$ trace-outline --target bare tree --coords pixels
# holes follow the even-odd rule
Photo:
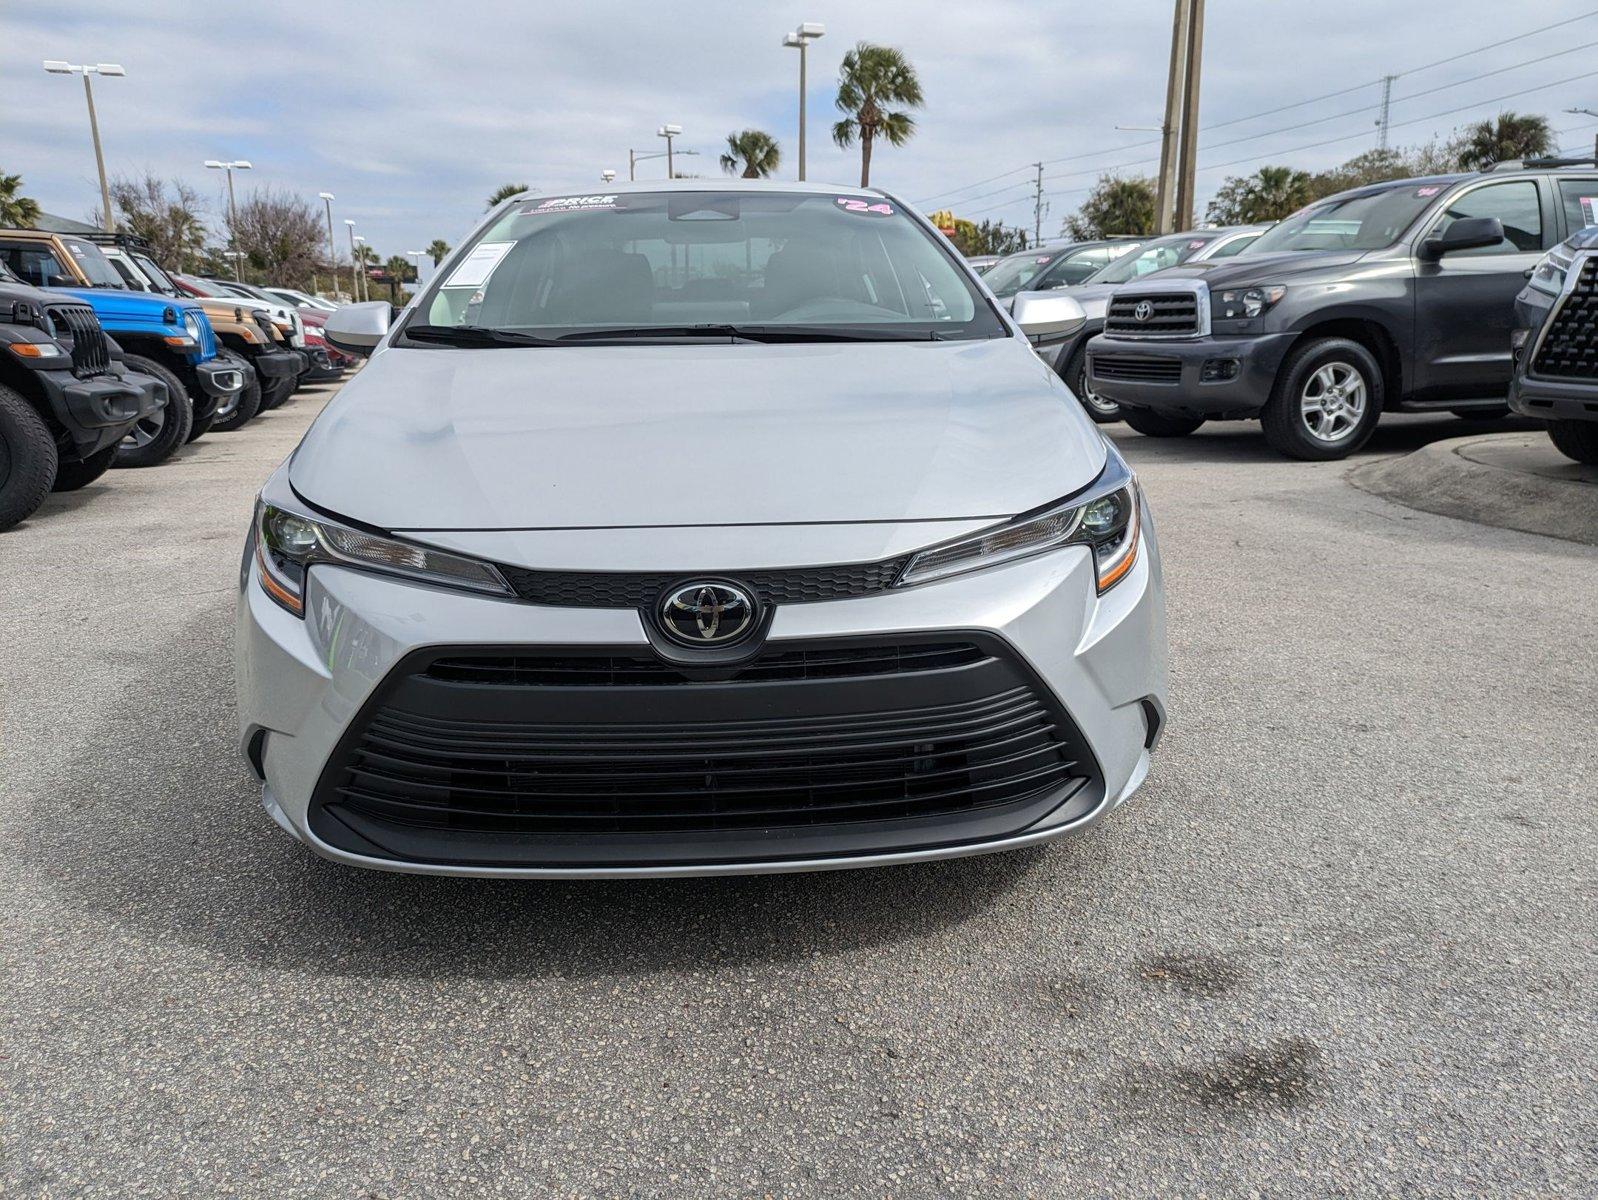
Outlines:
[[[238,204],[236,237],[238,248],[244,252],[248,270],[263,277],[269,282],[305,287],[314,272],[326,270],[322,256],[326,234],[321,213],[299,194],[273,188],[255,189],[249,197]]]
[[[157,262],[171,269],[185,271],[202,251],[208,233],[201,212],[203,206],[198,192],[179,179],[166,180],[148,171],[141,177],[119,176],[110,182],[111,199],[121,228],[148,241]]]

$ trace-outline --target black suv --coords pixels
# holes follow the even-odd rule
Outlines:
[[[1510,392],[1510,406],[1515,412],[1546,421],[1554,446],[1567,457],[1584,464],[1598,464],[1598,228],[1589,227],[1555,248],[1535,269],[1525,289],[1517,296],[1514,342],[1516,369]],[[1583,212],[1598,225],[1598,193],[1596,189]]]
[[[154,378],[124,369],[121,350],[105,335],[92,308],[74,298],[33,288],[0,268],[0,531],[31,516],[50,491],[72,491],[91,483],[111,466],[119,443],[136,424],[168,403],[165,386]]]
[[[1104,333],[1088,345],[1089,377],[1093,391],[1124,406],[1126,423],[1151,436],[1183,436],[1212,419],[1260,418],[1269,444],[1293,458],[1326,460],[1344,457],[1368,440],[1383,410],[1446,411],[1463,416],[1503,415],[1512,368],[1511,346],[1515,296],[1546,252],[1585,223],[1582,204],[1598,196],[1598,169],[1567,170],[1562,159],[1504,166],[1488,172],[1393,181],[1355,189],[1315,202],[1275,225],[1237,258],[1165,271],[1145,284],[1127,284],[1110,298]]]

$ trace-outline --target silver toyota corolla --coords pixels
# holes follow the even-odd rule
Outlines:
[[[328,339],[371,357],[262,488],[243,563],[236,638],[241,743],[274,820],[321,855],[350,864],[401,871],[508,876],[694,874],[850,867],[978,853],[1033,844],[1092,823],[1139,788],[1164,721],[1165,637],[1159,554],[1138,482],[1027,339],[1068,333],[1082,311],[1066,297],[1025,296],[1011,318],[927,222],[889,194],[861,189],[703,182],[518,198],[495,209],[392,325],[388,305],[352,305],[329,318]]]

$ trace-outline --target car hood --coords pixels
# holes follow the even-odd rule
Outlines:
[[[774,345],[741,344],[489,349],[385,349],[376,354],[317,419],[291,461],[290,480],[297,494],[336,514],[389,530],[490,530],[900,521],[1013,516],[1090,484],[1104,466],[1106,445],[1057,377],[1019,338],[967,342]]]
[[[193,311],[203,315],[203,311],[194,301],[151,295],[146,293],[107,288],[63,288],[55,289],[74,296],[90,304],[103,321],[108,318],[136,322],[162,324],[166,310],[172,309],[178,312]]]
[[[1211,289],[1278,282],[1299,275],[1347,267],[1365,257],[1366,251],[1291,251],[1255,256],[1246,254],[1231,258],[1171,267],[1146,277],[1144,281],[1132,281],[1119,286],[1121,290],[1131,291],[1145,287],[1153,288],[1183,280],[1203,279]]]

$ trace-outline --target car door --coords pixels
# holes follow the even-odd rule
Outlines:
[[[1444,231],[1453,221],[1470,217],[1496,217],[1504,226],[1505,238],[1497,245],[1448,254],[1436,262],[1415,258],[1416,369],[1414,394],[1424,399],[1481,397],[1501,393],[1509,383],[1512,365],[1510,339],[1514,322],[1514,298],[1524,285],[1527,271],[1535,265],[1555,235],[1553,215],[1535,176],[1475,183],[1454,194],[1423,226],[1414,247]]]

